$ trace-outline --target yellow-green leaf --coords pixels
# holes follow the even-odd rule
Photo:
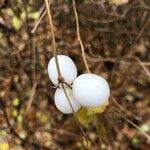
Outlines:
[[[14,16],[12,19],[12,26],[17,30],[19,30],[21,28],[22,24],[22,19],[21,21],[18,17]]]
[[[23,122],[23,118],[22,115],[18,115],[17,118],[17,122],[21,124]]]
[[[12,113],[12,114],[15,119],[18,115],[18,110],[16,109],[14,109]]]
[[[20,102],[21,101],[17,98],[14,98],[12,101],[12,102],[14,106],[18,106]]]
[[[95,115],[93,114],[101,113],[105,111],[107,106],[109,103],[108,101],[105,105],[97,107],[91,107],[87,108],[87,115]]]
[[[25,11],[23,10],[20,16],[22,20],[25,20],[26,19],[26,15],[27,15]]]
[[[81,124],[85,126],[89,123],[93,121],[95,119],[95,115],[88,115],[87,113],[87,109],[85,108],[81,108],[76,114],[78,120]]]
[[[38,19],[40,15],[39,12],[33,12],[29,14],[29,17],[32,19],[37,20]]]
[[[4,143],[0,143],[0,150],[9,150],[9,144],[6,142],[2,142]]]

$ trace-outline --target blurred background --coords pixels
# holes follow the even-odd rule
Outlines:
[[[83,127],[88,142],[88,146],[79,126],[75,122],[73,115],[65,115],[58,111],[54,105],[53,99],[54,91],[47,74],[47,66],[48,62],[52,56],[52,45],[47,14],[42,19],[36,29],[39,18],[46,12],[44,0],[0,0],[0,150],[43,150],[47,149],[52,150],[98,150],[102,149],[107,150],[149,150],[150,146],[150,50],[150,0],[77,0],[76,5],[78,14],[82,41],[85,47],[86,58],[91,71],[106,78],[110,84],[112,95],[110,101],[110,105],[104,113],[98,115],[96,119],[91,123]],[[64,54],[70,56],[76,64],[78,69],[78,74],[86,72],[86,70],[82,59],[80,46],[77,38],[76,27],[76,23],[71,0],[53,0],[51,6],[53,21],[55,29],[58,54]],[[105,128],[101,128],[102,123]]]

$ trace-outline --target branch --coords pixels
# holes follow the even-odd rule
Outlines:
[[[86,58],[85,54],[85,50],[83,44],[80,34],[79,22],[78,15],[77,11],[76,6],[75,0],[72,0],[72,3],[75,16],[76,24],[76,28],[78,40],[80,45],[83,59],[85,67],[86,67],[87,72],[90,72],[88,64]]]
[[[54,29],[52,19],[51,11],[49,7],[48,0],[45,0],[46,9],[48,14],[48,17],[50,28],[52,39],[53,53],[53,57],[54,55],[57,70],[58,74],[58,79],[61,83],[62,82],[64,81],[60,71],[60,69],[57,56],[56,44],[55,37]],[[50,6],[51,4],[51,0],[50,1]]]
[[[117,108],[113,106],[112,105],[112,109],[115,111],[116,111],[117,114],[124,119],[130,124],[134,127],[143,135],[148,139],[149,142],[150,140],[150,136],[146,133],[143,131],[142,131],[140,127],[130,120]]]
[[[63,84],[66,84],[63,78],[62,78],[59,66],[57,55],[56,45],[55,36],[53,25],[51,13],[51,11],[48,5],[48,0],[45,0],[46,7],[48,14],[49,23],[51,31],[52,37],[53,50],[53,54],[55,58],[56,66],[58,74],[58,76],[59,84],[60,82],[62,87],[68,102],[73,112],[74,117],[75,121],[79,127],[86,141],[87,141],[86,138],[85,132],[84,131],[82,127],[79,123],[76,117],[76,115],[73,107],[70,101],[70,99],[65,88],[65,85]],[[68,83],[67,86],[69,86]]]
[[[26,116],[28,114],[30,109],[33,102],[34,97],[36,88],[37,86],[37,82],[35,83],[34,84],[30,93],[30,96],[28,101],[27,106],[25,113]]]

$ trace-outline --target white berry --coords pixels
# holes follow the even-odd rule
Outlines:
[[[73,92],[73,96],[78,102],[81,106],[86,107],[96,107],[105,105],[108,100],[110,96],[110,89],[108,84],[106,80],[102,77],[94,74],[88,73],[87,74],[83,74],[79,76],[74,80],[72,88]]]
[[[70,57],[63,55],[59,55],[57,56],[60,70],[62,76],[64,80],[67,84],[71,84],[77,76],[77,69],[75,64]],[[52,58],[51,59],[48,64],[48,71],[49,77],[52,83],[57,86],[59,82],[58,79],[58,74],[56,66],[55,58],[54,57]]]
[[[71,89],[67,87],[65,87],[65,89],[69,98],[71,105],[71,106],[70,105],[66,96],[63,89],[62,88],[58,88],[55,92],[54,98],[55,104],[58,110],[62,112],[62,113],[69,114],[74,112],[72,111],[76,112],[77,112],[81,107],[73,97],[72,93],[72,89]],[[73,111],[71,107],[72,105],[73,109]]]

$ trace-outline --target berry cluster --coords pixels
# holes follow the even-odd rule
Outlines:
[[[58,84],[59,84],[58,77],[58,73],[55,60],[54,57],[49,61],[48,68],[48,73],[51,81],[54,85],[58,87],[55,92],[54,98],[55,104],[59,111],[63,113],[68,114],[79,111],[81,107],[87,108],[91,108],[105,106],[108,102],[108,100],[110,96],[110,89],[108,84],[106,80],[102,77],[95,74],[89,73],[84,74],[80,75],[77,78],[77,69],[75,64],[70,57],[63,55],[58,55],[57,57],[61,74],[64,80],[67,85],[65,86],[65,90],[70,101],[70,104],[68,101],[64,91],[61,85],[59,87]]]

